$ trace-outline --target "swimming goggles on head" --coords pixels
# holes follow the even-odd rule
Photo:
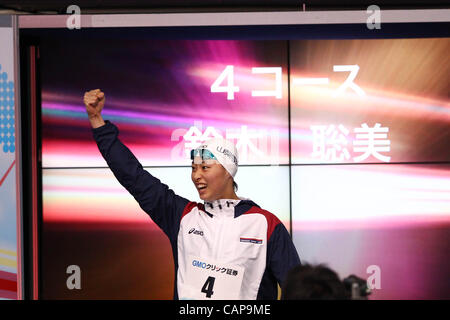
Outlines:
[[[217,160],[217,159],[209,150],[205,149],[192,149],[190,155],[191,160],[194,160],[195,157],[201,157],[202,160]]]

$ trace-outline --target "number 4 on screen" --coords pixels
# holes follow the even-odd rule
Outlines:
[[[228,65],[211,86],[211,92],[226,92],[227,94],[227,100],[234,100],[234,94],[235,92],[239,92],[239,88],[238,86],[234,86],[234,66],[230,65]],[[221,83],[226,79],[227,81],[227,85],[225,86],[221,86]]]
[[[239,87],[234,85],[234,66],[228,64],[211,86],[211,92],[227,92],[227,100],[234,100],[234,93],[240,91]],[[252,97],[268,97],[272,96],[278,99],[282,98],[282,67],[252,67],[252,74],[275,74],[275,90],[252,90]],[[221,84],[226,81],[226,85],[221,85]]]

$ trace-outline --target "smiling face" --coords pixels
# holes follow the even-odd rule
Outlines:
[[[197,163],[200,161],[192,162],[192,167],[191,178],[198,192],[201,199],[205,201],[213,201],[219,199],[230,199],[237,198],[233,190],[233,179],[221,164],[216,160],[205,160],[201,163]]]

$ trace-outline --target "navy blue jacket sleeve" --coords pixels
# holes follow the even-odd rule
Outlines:
[[[182,214],[184,209],[190,201],[177,195],[166,185],[146,171],[132,153],[118,138],[119,132],[118,128],[107,119],[105,125],[98,128],[92,129],[94,138],[101,153],[114,175],[123,187],[136,199],[140,206],[164,232],[168,235],[169,239],[174,240],[177,235]]]
[[[268,255],[267,260],[269,269],[281,287],[289,270],[301,263],[297,251],[287,230],[281,222],[275,228],[269,240],[267,253]]]

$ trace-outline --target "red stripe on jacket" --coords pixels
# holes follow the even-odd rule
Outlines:
[[[275,216],[275,215],[268,211],[260,208],[256,206],[253,206],[253,207],[243,214],[262,214],[266,219],[268,227],[267,228],[267,240],[268,242],[276,226],[282,222]]]

